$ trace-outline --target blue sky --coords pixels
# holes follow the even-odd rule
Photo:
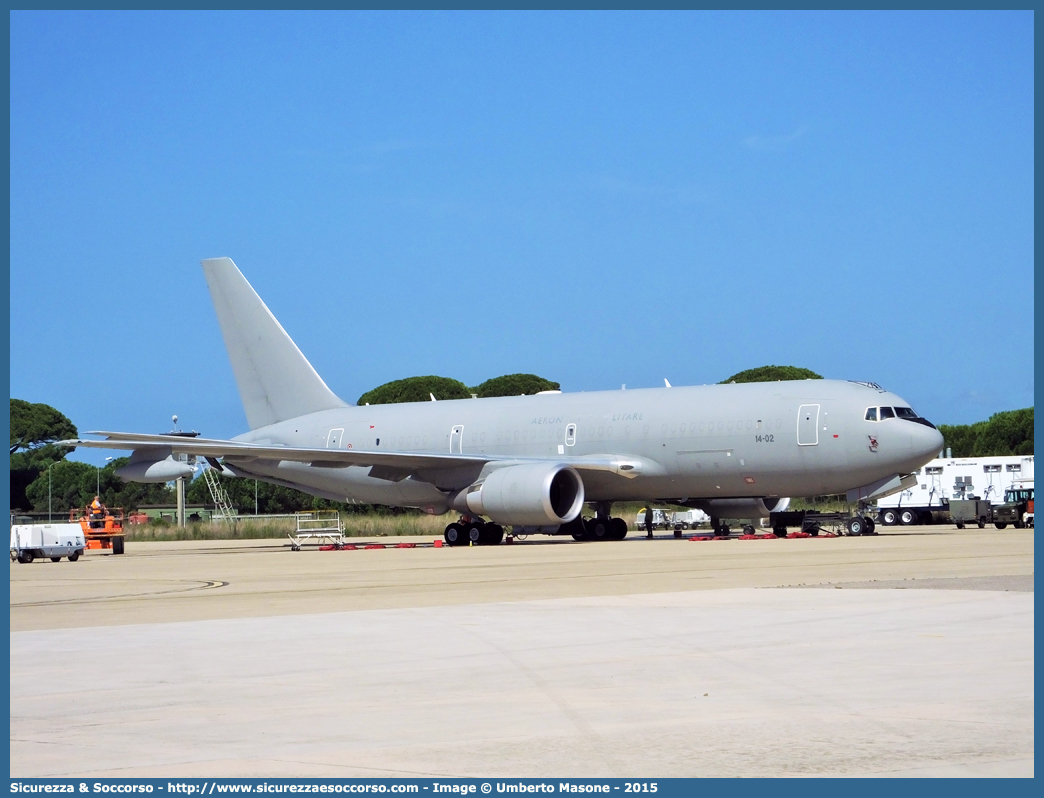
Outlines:
[[[533,372],[561,382],[566,391],[712,383],[753,366],[792,363],[834,378],[877,380],[937,423],[967,423],[1033,403],[1033,13],[187,13],[14,12],[11,16],[11,396],[55,405],[83,430],[167,431],[171,415],[209,436],[232,436],[247,428],[198,261],[204,257],[231,256],[333,390],[349,402],[377,384],[415,374],[440,374],[474,384],[503,373]]]

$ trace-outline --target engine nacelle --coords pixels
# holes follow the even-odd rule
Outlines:
[[[739,498],[735,499],[716,499],[700,502],[699,506],[713,518],[719,518],[745,520],[768,518],[771,512],[783,512],[789,505],[790,498],[763,499],[759,498]]]
[[[165,459],[132,461],[115,472],[116,476],[125,481],[145,483],[162,483],[172,481],[182,477],[189,478],[193,476],[195,469],[189,464],[176,461],[170,456]]]
[[[584,489],[581,477],[573,468],[560,464],[536,463],[501,467],[493,471],[481,481],[460,492],[453,500],[453,507],[460,512],[487,516],[499,524],[537,527],[561,525],[574,519],[580,514],[584,501]]]

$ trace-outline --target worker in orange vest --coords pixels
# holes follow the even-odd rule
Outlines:
[[[104,518],[107,512],[105,505],[100,501],[100,497],[96,495],[89,507],[90,525],[93,528],[99,528],[104,526]]]

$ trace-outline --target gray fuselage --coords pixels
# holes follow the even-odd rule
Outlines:
[[[541,395],[337,408],[314,413],[250,431],[235,440],[253,443],[384,452],[476,454],[575,462],[589,456],[630,456],[642,461],[639,475],[630,477],[607,471],[583,471],[586,501],[679,500],[823,495],[837,493],[916,470],[939,453],[943,436],[927,422],[896,418],[872,422],[865,419],[867,407],[910,407],[900,396],[866,384],[831,380],[796,381]],[[371,477],[369,466],[319,467],[301,462],[225,458],[236,473],[263,478],[333,499],[425,508],[428,512],[445,512],[451,494],[488,471],[465,468],[436,484],[416,475],[396,480]]]

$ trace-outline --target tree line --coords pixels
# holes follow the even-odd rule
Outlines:
[[[987,420],[967,425],[939,425],[939,430],[943,435],[946,447],[951,448],[953,457],[972,457],[1034,454],[1034,407],[996,413]]]
[[[456,379],[432,375],[411,377],[386,383],[362,394],[357,401],[358,406],[395,403],[430,401],[432,396],[437,400],[467,399],[472,397],[483,398],[506,396],[531,395],[541,391],[560,390],[560,384],[532,374],[519,373],[506,375],[490,379],[472,388]]]

